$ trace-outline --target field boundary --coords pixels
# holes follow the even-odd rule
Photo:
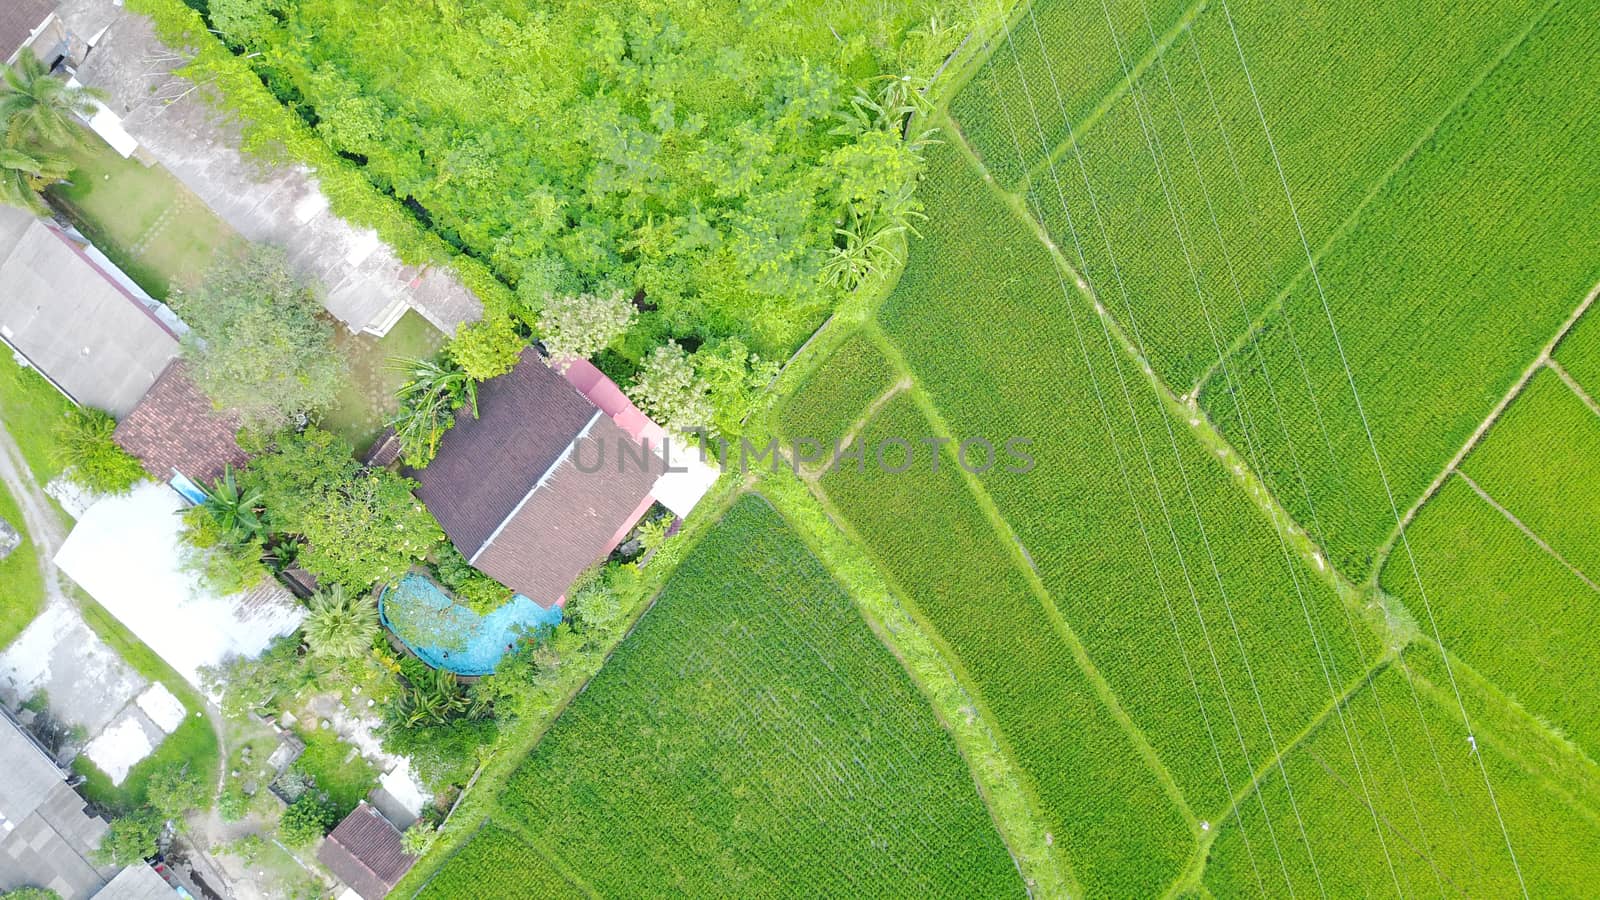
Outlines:
[[[1499,513],[1552,558],[1596,592],[1600,594],[1600,586],[1568,561],[1556,550],[1508,509],[1501,504],[1464,472],[1458,470],[1455,475],[1463,480],[1477,495],[1484,502]]]
[[[1013,759],[1000,730],[936,636],[905,599],[906,593],[882,567],[848,522],[839,515],[817,485],[781,473],[763,479],[754,491],[768,501],[846,592],[880,642],[895,656],[948,733],[967,765],[975,785],[1031,896],[1082,895],[1069,863],[1056,848],[1039,816],[1042,806]]]
[[[1549,363],[1554,349],[1571,330],[1600,295],[1600,282],[1597,282],[1517,379],[1418,498],[1405,512],[1382,545],[1375,551],[1370,571],[1364,584],[1376,588],[1382,571],[1404,531],[1413,521],[1420,510],[1440,489],[1451,474],[1457,472],[1460,465],[1537,373]]]
[[[1542,8],[1479,74],[1378,178],[1346,217],[1312,253],[1312,259],[1300,266],[1241,333],[1233,338],[1224,350],[1224,358],[1231,358],[1259,336],[1268,323],[1281,311],[1296,288],[1305,282],[1313,265],[1319,266],[1347,236],[1354,232],[1367,211],[1395,178],[1437,134],[1444,124],[1469,102],[1473,94],[1524,44],[1546,17],[1554,2],[1548,0]],[[1200,396],[1221,366],[1220,360],[1207,366],[1191,386],[1188,396]]]
[[[1553,356],[1546,360],[1547,367],[1559,377],[1586,406],[1598,416],[1600,416],[1600,403],[1585,390]]]

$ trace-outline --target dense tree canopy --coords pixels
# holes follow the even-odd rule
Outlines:
[[[871,114],[885,104],[859,101],[929,73],[961,37],[967,5],[920,0],[894,4],[565,0],[393,0],[375,17],[364,0],[210,0],[211,22],[283,100],[298,110],[327,142],[454,244],[483,260],[534,309],[548,295],[645,291],[654,307],[635,327],[656,336],[637,347],[635,363],[665,337],[744,337],[767,358],[785,356],[829,308],[839,287],[820,278],[847,222],[877,221],[880,205],[903,206],[921,165],[900,133],[903,116]]]

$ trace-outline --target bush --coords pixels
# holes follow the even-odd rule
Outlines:
[[[153,773],[147,785],[147,801],[164,818],[181,823],[188,812],[209,807],[210,789],[195,773],[191,772],[187,764],[172,763]]]
[[[488,614],[511,600],[514,591],[470,565],[454,546],[446,541],[436,553],[437,561],[433,568],[440,581],[450,592],[458,603],[482,615]]]
[[[245,818],[248,814],[252,798],[245,794],[242,787],[234,780],[230,780],[218,799],[217,808],[220,818],[225,822],[236,822]]]
[[[515,367],[528,343],[511,317],[505,313],[489,312],[484,319],[476,323],[463,323],[446,350],[471,379],[480,382],[508,373]]]
[[[108,413],[92,408],[78,407],[70,409],[54,431],[56,461],[71,471],[70,480],[96,493],[113,494],[125,493],[146,476],[141,462],[115,444],[113,438],[116,422]]]
[[[267,577],[267,568],[262,562],[265,550],[259,539],[241,537],[227,531],[205,506],[195,506],[182,513],[182,552],[184,568],[200,577],[209,588],[222,595],[230,595],[253,587]]]
[[[592,357],[625,332],[634,321],[637,311],[630,299],[620,290],[607,295],[584,293],[546,297],[538,318],[538,326],[542,341],[552,357],[558,360]]]
[[[164,829],[164,821],[160,813],[152,808],[146,807],[136,812],[112,820],[95,853],[96,860],[102,864],[120,866],[137,863],[156,855],[160,851],[159,841]]]
[[[337,822],[337,811],[326,795],[315,791],[308,791],[286,808],[278,824],[278,835],[285,844],[292,847],[305,847],[327,834]]]

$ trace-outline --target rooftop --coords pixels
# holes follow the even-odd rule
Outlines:
[[[56,0],[5,0],[0,6],[0,61],[10,60],[35,31],[54,10]]]
[[[115,442],[142,461],[146,469],[159,480],[167,480],[175,470],[198,482],[209,484],[222,475],[227,467],[240,468],[248,458],[235,440],[241,423],[236,414],[219,412],[188,376],[185,365],[181,361],[170,364],[132,411],[118,425],[115,432]]]
[[[64,774],[7,714],[0,713],[0,769],[6,776],[0,779],[0,893],[28,885],[54,889],[64,900],[79,900],[93,896],[110,878],[114,870],[99,869],[88,859],[108,826],[104,820],[87,815],[84,802],[66,783]]]
[[[366,801],[362,801],[327,837],[317,851],[317,859],[365,900],[382,900],[414,864],[415,859],[403,852],[399,830]]]

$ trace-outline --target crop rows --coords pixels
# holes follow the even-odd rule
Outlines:
[[[1135,318],[1156,369],[1181,392],[1187,389],[1307,264],[1223,8],[1212,2],[1139,81],[1136,92],[1120,98],[1081,140],[1085,171],[1107,232],[1101,235],[1077,161],[1070,156],[1032,181],[1052,234],[1063,247],[1074,246],[1056,181],[1080,235],[1090,274],[1130,325]],[[1301,2],[1231,4],[1230,9],[1307,237],[1314,249],[1328,240],[1390,168],[1451,106],[1527,23],[1529,14],[1490,0],[1423,0],[1377,15],[1355,4],[1329,4],[1309,15]],[[1113,257],[1134,306],[1131,317],[1122,309],[1112,266]],[[1030,126],[1021,138],[1036,147],[1039,133]]]
[[[1600,451],[1600,418],[1554,372],[1544,369],[1535,376],[1462,463],[1462,471],[1574,567],[1600,581]]]
[[[1407,534],[1444,645],[1531,711],[1563,731],[1592,757],[1600,758],[1600,683],[1592,663],[1594,635],[1600,632],[1600,595],[1538,546],[1458,477],[1452,477],[1420,512]],[[1424,611],[1414,575],[1403,553],[1395,553],[1381,572],[1381,585],[1421,617]]]
[[[896,660],[880,645],[848,597],[764,500],[750,495],[740,500],[681,565],[650,612],[511,778],[499,802],[547,850],[570,865],[602,895],[871,896],[1019,896],[1023,886],[954,746]]]
[[[1562,340],[1553,357],[1579,384],[1590,397],[1600,401],[1600,313],[1591,308]]]
[[[1263,427],[1256,436],[1267,460],[1262,473],[1298,520],[1320,525],[1320,536],[1336,562],[1350,574],[1370,571],[1373,554],[1394,527],[1394,518],[1347,382],[1346,363],[1354,377],[1397,504],[1403,510],[1429,483],[1600,276],[1600,228],[1591,212],[1600,204],[1600,169],[1591,164],[1593,136],[1600,127],[1600,108],[1586,79],[1571,76],[1600,66],[1600,48],[1585,10],[1564,5],[1553,8],[1529,38],[1496,69],[1364,211],[1359,227],[1325,254],[1318,268],[1333,319],[1341,324],[1342,351],[1329,329],[1316,286],[1302,278],[1252,348],[1241,350],[1242,390],[1254,410],[1272,408],[1267,381],[1256,361],[1259,351],[1277,395],[1289,413],[1289,434]],[[1239,443],[1229,385],[1214,380],[1201,398],[1213,419]],[[1307,475],[1316,513],[1304,499],[1293,470],[1296,460]]]
[[[930,207],[945,211],[930,225],[882,314],[885,326],[958,438],[981,434],[997,443],[1015,436],[1030,439],[1037,466],[1025,475],[994,469],[979,478],[1030,555],[1048,592],[1134,721],[1148,736],[1196,813],[1225,807],[1235,788],[1269,758],[1274,736],[1293,734],[1310,721],[1344,683],[1362,669],[1368,633],[1347,623],[1332,590],[1286,555],[1265,520],[1182,424],[1172,422],[1140,372],[1108,340],[1085,302],[1063,296],[1052,259],[1016,218],[961,166],[939,167],[925,186]],[[977,357],[973,347],[1006,347],[1006,353]]]
[[[561,900],[584,897],[584,893],[575,888],[553,869],[545,858],[509,831],[491,823],[478,833],[440,869],[419,893],[419,900],[519,900],[524,897],[542,900]]]
[[[1386,734],[1392,736],[1395,752],[1374,756],[1375,770],[1397,788],[1368,794],[1360,790],[1361,775],[1351,768],[1339,731],[1328,724],[1288,757],[1298,807],[1305,819],[1315,863],[1298,846],[1285,854],[1284,862],[1295,896],[1401,896],[1446,895],[1507,897],[1524,895],[1476,760],[1465,745],[1459,713],[1435,662],[1407,653],[1407,663],[1417,672],[1415,700],[1401,670],[1390,667],[1351,700],[1348,717],[1371,743],[1387,747]],[[1529,765],[1549,741],[1485,708],[1485,698],[1469,695],[1467,702],[1476,707],[1477,740],[1529,894],[1535,897],[1587,897],[1600,873],[1600,857],[1592,852],[1600,842],[1596,820],[1575,810],[1555,784],[1558,773]],[[1272,857],[1251,867],[1235,819],[1229,822],[1212,850],[1204,881],[1214,896],[1287,895],[1283,871]],[[1275,784],[1267,789],[1269,808],[1286,817],[1289,797]],[[1259,833],[1258,809],[1248,805],[1240,810],[1249,836]],[[1515,745],[1514,757],[1503,752],[1506,745]]]
[[[828,444],[842,438],[851,425],[863,414],[871,402],[889,388],[894,379],[893,369],[882,353],[863,332],[857,331],[838,347],[818,369],[810,374],[802,385],[783,401],[780,411],[782,432],[790,439],[808,438]]]
[[[1030,778],[1047,824],[1088,895],[1152,896],[1176,875],[1191,845],[1188,829],[1173,802],[1163,794],[1155,774],[1137,761],[1137,748],[1097,698],[1094,687],[1075,662],[1066,639],[1015,564],[947,455],[935,471],[927,447],[918,440],[930,432],[911,396],[902,394],[889,402],[868,425],[860,438],[870,446],[891,435],[916,441],[917,463],[904,475],[846,466],[824,477],[824,489],[864,539],[885,573],[897,582],[991,716],[1018,767]]]
[[[991,172],[1006,185],[1021,182],[1028,168],[1042,163],[1046,156],[1035,133],[1042,129],[1051,148],[1066,140],[1071,130],[1092,112],[1102,97],[1117,91],[1124,80],[1118,42],[1131,69],[1153,46],[1145,26],[1146,6],[1158,36],[1177,22],[1194,0],[1103,0],[1085,3],[1068,0],[1035,0],[1030,11],[1021,11],[1009,37],[997,37],[990,57],[951,104],[951,112]],[[1011,131],[1026,128],[1021,160]],[[1107,19],[1115,23],[1114,35]]]

